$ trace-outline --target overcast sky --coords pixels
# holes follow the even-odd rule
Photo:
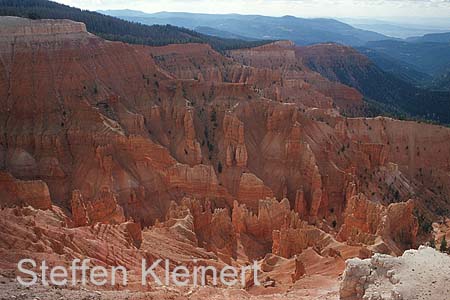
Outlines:
[[[433,17],[450,18],[450,0],[251,0],[247,1],[243,0],[55,0],[58,2],[81,8],[92,10],[109,9],[130,9],[148,12],[169,11],[174,11],[210,13],[227,13],[258,14],[275,16],[290,15],[302,17],[369,17],[374,18],[403,16],[404,17]]]

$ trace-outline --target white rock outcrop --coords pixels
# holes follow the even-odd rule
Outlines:
[[[56,37],[66,39],[72,39],[81,37],[87,35],[86,25],[84,23],[67,20],[55,20],[51,19],[33,20],[18,17],[8,16],[0,16],[0,40],[23,41],[21,40],[30,41],[54,38]]]
[[[393,257],[388,255],[376,254],[371,258],[363,260],[359,259],[349,259],[346,263],[346,268],[340,288],[340,300],[413,300],[417,299],[426,300],[446,300],[450,299],[450,256],[439,252],[432,248],[426,247],[421,247],[417,250],[411,250],[405,251],[401,257]]]

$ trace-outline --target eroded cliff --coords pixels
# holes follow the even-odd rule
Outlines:
[[[201,44],[148,47],[105,41],[86,32],[80,24],[67,21],[39,21],[2,19],[10,26],[1,32],[0,48],[0,176],[2,215],[0,246],[3,255],[0,262],[3,269],[12,269],[19,258],[47,256],[52,264],[83,255],[97,259],[95,264],[117,265],[123,263],[131,270],[137,270],[135,257],[168,258],[174,263],[188,263],[193,257],[205,265],[245,265],[255,258],[268,268],[263,273],[272,292],[287,292],[299,297],[312,279],[326,279],[316,287],[317,295],[337,296],[337,276],[344,270],[344,259],[357,256],[365,259],[373,252],[397,254],[429,238],[430,230],[426,225],[440,215],[448,213],[450,185],[450,130],[443,127],[383,118],[345,118],[339,113],[347,107],[361,106],[362,97],[356,90],[330,81],[305,67],[292,43],[280,42],[258,48],[233,51],[224,56]],[[266,289],[247,286],[249,293],[264,294]]]

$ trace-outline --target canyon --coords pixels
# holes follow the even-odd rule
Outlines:
[[[358,90],[326,78],[305,65],[302,49],[285,40],[254,48],[217,52],[206,44],[176,44],[154,47],[107,41],[87,32],[84,24],[66,20],[33,20],[0,16],[0,273],[7,298],[24,292],[9,279],[15,278],[17,262],[22,258],[45,259],[50,266],[69,265],[73,258],[90,258],[92,266],[125,266],[129,273],[128,287],[118,285],[101,291],[88,287],[80,293],[89,299],[198,299],[202,298],[219,299],[339,299],[339,287],[348,259],[370,259],[375,253],[396,256],[449,233],[446,221],[450,207],[450,129],[442,126],[382,117],[347,116],[364,110],[366,103]],[[193,269],[192,259],[205,266],[245,266],[257,260],[261,268],[262,286],[256,286],[249,280],[244,288],[217,286],[172,288],[140,285],[140,260],[154,261],[160,259],[170,259],[171,267],[181,264]],[[50,289],[35,287],[24,294],[25,299],[40,295],[46,299],[59,299]],[[346,290],[341,298],[361,297],[353,287]],[[69,289],[59,292],[71,299],[74,292]]]

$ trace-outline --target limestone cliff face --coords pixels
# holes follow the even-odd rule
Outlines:
[[[155,62],[172,75],[179,79],[206,81],[217,82],[225,81],[224,74],[224,70],[234,64],[231,60],[224,60],[223,57],[216,52],[208,45],[193,44],[181,45],[173,45],[150,48],[149,51]]]
[[[294,43],[290,41],[280,41],[270,44],[251,49],[238,50],[231,53],[232,57],[237,60],[241,62],[245,65],[254,66],[256,65],[263,68],[271,68],[274,66],[280,66],[288,67],[297,65],[294,48]]]
[[[2,17],[1,21],[0,35],[0,39],[11,40],[25,40],[29,41],[46,39],[50,38],[67,39],[72,39],[78,37],[82,34],[87,34],[86,25],[83,23],[66,20],[32,20],[9,16],[7,17]]]

